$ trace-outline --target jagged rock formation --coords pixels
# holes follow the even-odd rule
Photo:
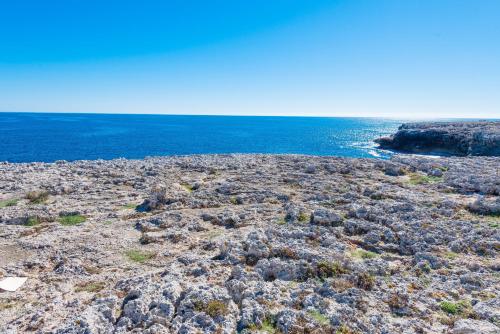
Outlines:
[[[28,276],[26,284],[15,292],[0,292],[0,333],[26,333],[91,334],[124,333],[232,334],[237,333],[314,334],[349,333],[499,333],[500,316],[499,254],[500,250],[499,208],[500,182],[497,157],[436,158],[398,155],[389,160],[281,155],[206,155],[135,160],[88,161],[20,164],[0,163],[0,276]]]
[[[396,133],[389,137],[384,137],[374,140],[383,149],[387,149],[409,153],[418,153],[451,155],[464,156],[500,156],[500,122],[488,121],[482,121],[480,122],[435,122],[409,123],[401,125]]]

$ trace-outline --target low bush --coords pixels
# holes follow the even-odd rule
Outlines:
[[[356,283],[357,287],[358,287],[365,290],[372,290],[375,285],[375,277],[366,272],[361,272],[363,273],[358,274]]]
[[[143,263],[155,257],[156,254],[151,252],[144,251],[138,250],[129,250],[125,252],[125,253],[128,258],[134,262],[141,263]]]
[[[367,251],[363,249],[358,249],[351,253],[353,257],[357,258],[366,259],[372,259],[377,257],[377,253],[371,252],[372,251]]]
[[[4,200],[0,201],[0,208],[10,207],[12,206],[16,206],[19,200],[17,199],[6,199],[8,200]]]
[[[213,318],[214,318],[228,314],[229,311],[227,307],[227,304],[222,301],[216,300],[211,300],[206,303],[205,303],[201,301],[195,301],[194,304],[194,309],[199,312],[204,312]]]
[[[86,221],[86,217],[83,216],[78,214],[69,214],[67,215],[63,215],[59,217],[59,223],[64,226],[71,226],[78,225]]]
[[[316,322],[321,325],[328,325],[330,324],[330,320],[329,318],[318,311],[316,310],[308,312],[309,316]]]
[[[31,227],[34,226],[39,225],[40,221],[39,221],[38,217],[34,216],[29,216],[31,217],[28,217],[24,225],[27,226]]]
[[[417,174],[419,173],[413,173],[409,175],[409,183],[413,185],[429,184],[439,182],[443,179],[440,177],[432,176]]]
[[[342,274],[348,273],[349,271],[348,269],[342,266],[343,265],[338,262],[334,262],[323,261],[316,263],[316,276],[319,278],[323,279],[331,277],[335,277]]]
[[[27,193],[25,197],[31,204],[40,204],[44,203],[48,200],[49,196],[49,193],[46,191],[31,191]]]
[[[459,311],[459,306],[455,303],[447,301],[444,301],[440,303],[440,306],[441,310],[449,314],[453,314],[454,315],[458,313]]]

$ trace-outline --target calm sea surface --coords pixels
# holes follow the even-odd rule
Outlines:
[[[377,150],[372,141],[379,136],[393,133],[403,120],[369,118],[317,118],[295,117],[249,117],[213,116],[144,115],[62,114],[19,113],[0,113],[0,161],[21,162],[92,159],[133,158],[142,158],[148,156],[157,156],[214,153],[262,153],[328,155],[355,157],[387,157],[389,153]]]

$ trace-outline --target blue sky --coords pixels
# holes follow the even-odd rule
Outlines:
[[[496,0],[304,0],[120,1],[70,0],[50,1],[2,1],[0,5],[0,111],[13,111],[140,113],[345,116],[436,117],[500,117],[500,1]]]

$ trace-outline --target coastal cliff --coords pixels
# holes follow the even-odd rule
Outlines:
[[[500,194],[499,157],[440,158],[396,156],[389,160],[283,155],[198,155],[137,160],[86,161],[46,163],[0,164],[0,278],[18,276],[29,278],[16,292],[0,292],[0,332],[5,333],[265,333],[474,333],[498,333],[500,303],[498,277]]]
[[[441,154],[446,155],[469,156],[500,156],[500,122],[488,121],[482,121],[480,122],[435,122],[407,123],[400,126],[398,130],[393,136],[376,139],[375,141],[383,149],[388,149],[408,153]]]

